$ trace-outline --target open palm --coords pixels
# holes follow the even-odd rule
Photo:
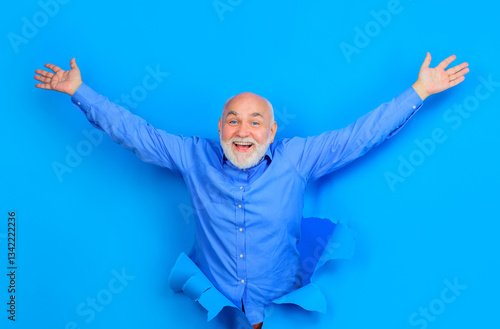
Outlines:
[[[73,94],[78,88],[82,83],[80,70],[76,64],[75,58],[71,58],[70,65],[71,69],[67,71],[63,70],[57,66],[49,63],[45,64],[45,66],[53,71],[54,73],[38,69],[34,72],[40,75],[34,75],[34,78],[43,83],[37,83],[35,86],[42,89],[53,90],[61,92],[66,93],[72,96]]]
[[[442,61],[439,65],[434,68],[430,68],[431,56],[429,52],[427,55],[422,65],[419,73],[418,80],[426,93],[430,95],[443,91],[460,83],[465,79],[464,75],[469,72],[468,63],[463,63],[446,70],[445,69],[450,63],[456,59],[455,54]]]

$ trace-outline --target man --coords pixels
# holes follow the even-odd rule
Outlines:
[[[300,226],[306,184],[319,178],[353,161],[384,140],[393,136],[421,106],[425,98],[461,83],[469,70],[467,62],[445,70],[456,56],[450,56],[434,68],[430,68],[431,56],[428,52],[416,82],[393,100],[380,106],[347,127],[312,137],[275,140],[277,128],[271,104],[263,97],[247,91],[232,97],[225,103],[218,126],[220,142],[197,137],[176,136],[154,128],[142,119],[103,97],[84,84],[74,58],[70,62],[71,69],[67,72],[52,64],[46,64],[54,73],[36,69],[36,87],[70,94],[73,102],[86,116],[93,126],[104,131],[116,142],[132,151],[143,161],[170,169],[184,178],[194,207],[196,239],[193,260],[219,291],[244,312],[254,328],[262,328],[265,306],[274,300],[301,287],[300,255],[295,247],[300,238]]]

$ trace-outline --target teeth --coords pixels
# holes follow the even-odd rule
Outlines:
[[[252,145],[252,143],[250,142],[235,142],[235,144],[240,145]]]

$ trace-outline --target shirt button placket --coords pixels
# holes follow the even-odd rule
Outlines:
[[[244,254],[246,238],[245,230],[242,229],[245,228],[245,219],[244,204],[243,202],[244,186],[240,186],[237,192],[237,196],[235,205],[237,206],[236,210],[237,226],[238,230],[236,251],[237,259],[237,276],[241,285],[241,287],[239,291],[242,296],[243,293],[244,285],[246,277],[246,262],[244,258]]]

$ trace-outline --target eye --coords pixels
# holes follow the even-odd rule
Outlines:
[[[232,124],[236,124],[236,120],[232,120],[228,123]]]
[[[254,122],[251,124],[255,126],[259,125],[259,122]]]

